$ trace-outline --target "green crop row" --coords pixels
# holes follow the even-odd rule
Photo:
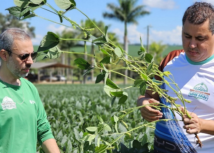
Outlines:
[[[127,92],[129,95],[128,100],[123,104],[119,104],[117,98],[113,104],[112,102],[112,98],[107,96],[104,92],[102,85],[36,85],[45,108],[54,135],[62,153],[93,153],[97,147],[96,137],[91,143],[88,141],[83,141],[85,134],[89,132],[85,129],[88,127],[95,127],[99,125],[101,121],[106,124],[111,128],[111,133],[116,133],[116,131],[120,133],[129,131],[129,130],[144,124],[144,123],[139,111],[137,110],[131,113],[124,117],[122,122],[118,122],[115,126],[115,123],[113,117],[123,114],[122,110],[123,111],[130,108],[136,107],[136,100],[139,95],[139,89],[132,88],[127,90]],[[107,152],[111,153],[115,152],[116,153],[135,153],[152,152],[153,148],[153,128],[144,127],[143,128],[130,132],[130,134],[122,136],[119,141],[114,144],[115,147],[107,151]],[[108,135],[108,132],[104,132],[105,136],[102,138],[106,141],[111,142],[117,135]],[[38,152],[42,152],[41,147],[38,147]],[[102,141],[99,145],[102,146]]]

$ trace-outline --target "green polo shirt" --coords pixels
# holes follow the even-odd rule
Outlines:
[[[0,80],[0,153],[36,153],[37,138],[40,144],[48,139],[53,138],[49,122],[48,122],[45,110],[41,101],[37,90],[34,85],[27,80],[21,77],[21,86],[17,86],[6,83]]]

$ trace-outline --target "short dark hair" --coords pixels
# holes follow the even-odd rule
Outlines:
[[[214,8],[210,3],[202,2],[195,2],[192,6],[188,7],[184,14],[182,21],[183,26],[186,20],[187,20],[191,23],[197,25],[198,25],[205,22],[208,18],[209,20],[209,25],[210,31],[211,31],[213,35],[214,33]]]

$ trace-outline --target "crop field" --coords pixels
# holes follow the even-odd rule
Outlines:
[[[48,116],[54,136],[55,136],[57,143],[60,148],[61,152],[66,153],[89,153],[98,152],[93,149],[97,147],[97,141],[100,141],[100,147],[105,142],[101,141],[104,140],[110,142],[117,136],[116,132],[121,133],[129,131],[135,128],[144,124],[143,120],[138,110],[135,110],[134,112],[127,115],[121,120],[115,123],[115,117],[122,115],[126,109],[136,107],[136,101],[139,94],[139,89],[135,88],[128,89],[127,92],[129,95],[128,100],[123,104],[118,104],[118,98],[112,105],[112,98],[107,96],[104,92],[102,85],[71,85],[36,85]],[[131,131],[128,135],[125,135],[121,137],[119,142],[115,143],[115,147],[107,151],[107,152],[111,153],[115,152],[116,153],[130,153],[128,152],[137,153],[147,153],[153,149],[153,129],[148,127],[144,127],[139,129]],[[109,125],[111,130],[104,132],[101,140],[94,138],[91,142],[83,139],[86,134],[91,132],[85,129],[88,127],[97,127],[101,122]],[[38,152],[42,152],[40,147],[38,147]]]

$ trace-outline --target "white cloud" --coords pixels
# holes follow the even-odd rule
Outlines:
[[[35,38],[32,39],[33,46],[34,45],[39,45],[41,41],[43,38],[43,36],[39,34],[36,34]]]
[[[141,33],[138,31],[137,30],[137,25],[129,25],[127,31],[128,29],[128,38],[129,44],[140,43],[140,36],[141,38],[143,37],[143,33]],[[123,42],[124,33],[123,29],[121,29],[117,28],[112,31],[119,37],[119,40],[122,44]]]
[[[47,30],[55,33],[60,33],[64,30],[69,30],[73,31],[73,29],[69,28],[66,27],[61,25],[62,26],[60,26],[56,24],[50,24],[47,28]]]
[[[129,43],[140,43],[140,36],[142,39],[144,35],[142,34],[144,33],[140,33],[138,30],[137,32],[137,25],[132,25],[128,27],[128,37]]]
[[[203,2],[212,3],[210,4],[214,5],[214,1],[212,0],[200,0]]]
[[[174,9],[176,6],[174,0],[143,0],[143,5],[145,5],[149,7],[155,8],[166,9]]]
[[[181,34],[182,30],[182,26],[177,26],[176,28],[171,31],[160,31],[152,30],[151,28],[151,33],[150,40],[158,42],[158,41],[162,41],[163,44],[177,44],[181,45],[182,43]]]
[[[170,45],[176,44],[181,45],[182,43],[181,35],[182,27],[183,26],[177,26],[176,28],[170,31],[159,31],[155,30],[152,28],[150,28],[149,42],[156,41],[154,42],[158,42],[160,41],[164,44],[172,44]],[[141,43],[140,42],[140,36],[144,44],[146,44],[147,39],[147,35],[145,32],[145,34],[138,31],[137,30],[137,26],[135,25],[132,25],[128,26],[128,36],[129,44]],[[119,41],[122,43],[123,43],[123,39],[124,33],[123,29],[121,29],[117,28],[112,31],[113,32],[119,37]]]

